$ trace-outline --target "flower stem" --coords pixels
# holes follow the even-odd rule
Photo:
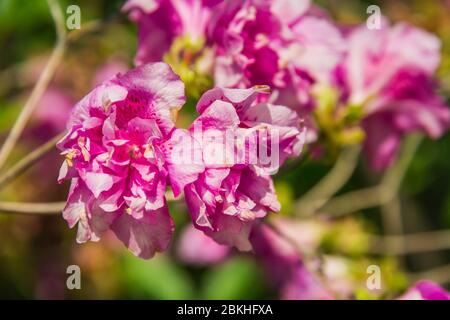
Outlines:
[[[3,167],[15,145],[20,137],[25,127],[37,104],[40,100],[43,94],[47,88],[64,54],[66,39],[66,34],[63,16],[57,0],[48,0],[49,7],[55,24],[57,36],[57,41],[50,58],[43,72],[39,78],[21,112],[0,150],[0,169]]]

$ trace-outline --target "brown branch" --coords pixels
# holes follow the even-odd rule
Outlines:
[[[40,100],[43,94],[47,88],[64,54],[66,39],[66,34],[63,16],[57,0],[48,0],[49,7],[55,24],[57,36],[57,41],[52,53],[43,72],[40,76],[21,112],[0,150],[0,168],[3,167],[15,145],[20,137],[25,127],[37,104]]]
[[[0,212],[5,213],[23,214],[42,215],[51,215],[60,214],[65,206],[65,202],[43,203],[32,203],[10,202],[0,202]]]
[[[382,254],[402,255],[450,249],[450,230],[438,230],[440,231],[423,232],[411,234],[380,236],[372,236],[371,238],[374,243],[373,247],[370,250],[371,253]]]
[[[412,281],[416,281],[424,279],[431,280],[438,283],[443,284],[445,284],[450,283],[450,264],[445,265],[441,266],[428,270],[419,272],[413,272],[407,273],[407,275],[410,279]]]
[[[4,174],[0,175],[0,189],[1,189],[10,182],[17,177],[23,173],[29,168],[39,161],[40,159],[53,149],[58,141],[62,138],[63,134],[61,134],[56,136],[30,153],[5,172]]]
[[[311,189],[296,202],[296,212],[303,216],[309,216],[313,214],[327,202],[351,177],[356,167],[360,150],[360,146],[355,146],[344,150],[329,173]]]
[[[407,169],[412,161],[413,157],[423,138],[421,135],[412,135],[406,140],[405,145],[398,160],[384,175],[379,185],[347,193],[333,198],[328,201],[321,211],[324,215],[337,217],[364,209],[385,205],[394,199],[397,195]]]

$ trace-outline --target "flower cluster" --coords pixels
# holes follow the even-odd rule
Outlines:
[[[297,128],[299,120],[294,112],[285,107],[256,103],[257,96],[267,88],[237,89],[214,89],[205,93],[196,107],[200,115],[189,130],[175,128],[174,122],[178,110],[185,102],[184,85],[166,63],[144,64],[124,74],[120,74],[98,86],[75,106],[68,124],[68,134],[57,144],[66,158],[60,170],[60,181],[71,178],[71,186],[67,203],[63,215],[71,227],[78,223],[77,242],[97,241],[105,230],[112,229],[134,254],[146,258],[166,249],[173,234],[174,225],[168,211],[165,195],[167,186],[171,187],[175,197],[185,190],[186,200],[195,226],[223,244],[234,245],[241,249],[249,249],[248,237],[253,220],[264,216],[269,211],[279,211],[279,206],[269,174],[288,156],[300,154],[305,134]],[[233,134],[232,144],[226,145],[227,140],[217,134],[226,131]],[[259,155],[277,155],[275,167]],[[225,150],[228,157],[214,157],[214,153]]]
[[[202,43],[201,47],[187,55],[192,70],[213,75],[214,85],[223,87],[246,88],[258,85],[269,85],[273,91],[263,99],[272,103],[284,105],[296,111],[302,118],[308,129],[307,142],[315,143],[310,150],[338,151],[346,145],[363,143],[366,156],[374,170],[382,170],[392,164],[403,136],[412,132],[422,132],[433,138],[437,138],[447,130],[450,124],[450,113],[442,98],[438,94],[433,76],[440,61],[440,41],[434,36],[422,30],[403,23],[392,26],[383,18],[379,29],[370,30],[366,25],[350,26],[340,26],[323,11],[308,0],[244,0],[240,1],[226,0],[219,1],[185,0],[154,1],[151,7],[146,1],[129,0],[123,8],[139,26],[138,63],[164,58],[164,52],[171,52],[179,46],[178,38],[189,39],[188,43]],[[165,29],[159,20],[176,21]],[[150,41],[156,34],[167,41]]]
[[[364,26],[343,28],[308,0],[154,0],[128,0],[123,9],[138,26],[138,51],[135,61],[137,68],[103,82],[77,104],[68,123],[68,133],[58,145],[66,158],[60,172],[60,180],[71,179],[72,183],[64,216],[71,227],[78,223],[78,241],[98,240],[103,232],[110,229],[138,256],[149,258],[157,251],[165,251],[173,233],[174,225],[167,208],[166,189],[170,186],[175,197],[183,193],[194,226],[219,243],[248,251],[252,246],[248,239],[257,220],[281,209],[271,177],[288,157],[298,157],[306,141],[314,146],[342,147],[349,144],[364,143],[366,154],[373,168],[379,171],[391,164],[403,136],[414,131],[424,132],[434,139],[444,133],[450,124],[450,112],[438,94],[433,76],[439,63],[439,40],[426,32],[405,24],[390,25],[384,19],[380,30],[370,30]],[[188,96],[199,97],[196,108],[199,115],[188,129],[175,128],[176,114],[185,102],[185,82]]]
[[[384,20],[381,30],[369,30],[364,26],[354,28],[348,35],[346,39],[348,50],[345,57],[338,67],[338,76],[343,103],[360,111],[361,124],[366,135],[364,146],[370,163],[375,170],[383,170],[392,163],[403,135],[415,131],[423,132],[434,139],[440,136],[448,129],[450,122],[450,111],[444,102],[443,98],[436,94],[436,84],[432,77],[440,62],[440,43],[438,38],[426,32],[403,23],[391,26]]]
[[[175,226],[168,207],[168,198],[183,196],[191,223],[186,227],[178,253],[183,260],[191,264],[206,265],[222,261],[232,254],[231,246],[244,251],[253,250],[284,299],[335,299],[339,295],[326,278],[317,276],[310,261],[304,259],[288,238],[281,237],[274,218],[270,226],[261,222],[270,212],[278,212],[281,208],[272,177],[289,157],[298,157],[307,143],[310,157],[316,159],[322,155],[334,156],[346,146],[361,144],[372,170],[385,170],[393,163],[403,137],[416,131],[437,139],[450,127],[450,111],[440,95],[434,75],[440,63],[440,41],[432,34],[404,23],[392,25],[382,16],[378,29],[371,30],[365,25],[341,26],[309,0],[128,0],[122,9],[138,27],[138,47],[133,70],[113,75],[121,66],[105,69],[95,88],[74,107],[67,125],[67,133],[57,145],[65,159],[59,172],[59,183],[70,179],[71,185],[63,216],[71,228],[78,225],[77,242],[96,241],[109,229],[138,257],[148,258],[167,249],[174,233]],[[398,299],[449,299],[449,293],[431,282],[421,281]],[[195,103],[197,115],[186,129],[176,126],[177,114],[187,101]],[[303,233],[302,229],[293,228],[293,233]],[[312,251],[319,248],[307,242]]]

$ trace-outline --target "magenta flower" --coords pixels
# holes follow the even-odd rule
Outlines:
[[[209,31],[210,44],[214,46],[217,57],[215,65],[215,82],[218,86],[243,88],[263,84],[269,85],[273,90],[271,100],[299,111],[310,111],[314,104],[311,95],[312,86],[315,82],[327,79],[338,62],[343,49],[341,36],[339,30],[323,15],[313,14],[314,9],[307,0],[259,1],[234,1],[228,0],[219,5],[220,9],[214,10]]]
[[[164,55],[168,51],[176,37],[183,36],[189,36],[193,42],[205,37],[204,36],[206,27],[210,17],[212,7],[222,0],[148,0],[128,0],[123,7],[122,10],[126,12],[130,12],[130,19],[138,25],[138,51],[134,62],[138,65],[145,63],[152,62],[161,61]]]
[[[254,252],[262,262],[267,274],[272,281],[274,285],[279,291],[282,299],[293,300],[329,300],[334,299],[333,295],[329,291],[319,279],[304,264],[297,250],[286,240],[278,235],[274,230],[263,224],[256,225],[251,234],[250,239]]]
[[[438,285],[430,281],[424,280],[419,281],[398,298],[400,300],[450,300],[450,293]]]
[[[214,264],[221,262],[229,255],[231,248],[227,246],[221,245],[216,242],[199,230],[188,224],[181,233],[177,250],[178,256],[182,261],[188,264],[200,266],[204,266]]]
[[[440,136],[447,130],[450,123],[450,113],[442,98],[437,95],[435,84],[432,78],[440,61],[440,43],[438,38],[421,30],[402,23],[390,27],[385,20],[381,30],[369,30],[365,26],[361,26],[351,31],[348,37],[348,51],[339,69],[339,73],[344,86],[345,95],[348,104],[363,107],[363,126],[366,133],[365,150],[370,163],[375,170],[382,170],[391,164],[401,141],[401,137],[410,132],[417,131],[423,132],[434,139]]]
[[[251,248],[248,238],[254,221],[265,216],[268,211],[279,211],[280,205],[276,197],[272,180],[269,174],[276,170],[286,157],[298,155],[304,143],[305,131],[298,131],[298,118],[295,112],[286,107],[263,104],[254,104],[259,92],[266,87],[255,87],[251,89],[227,89],[215,88],[205,93],[200,99],[197,105],[197,110],[200,114],[189,130],[196,141],[201,141],[202,157],[206,169],[195,181],[185,187],[186,200],[194,225],[219,243],[234,246],[241,250],[247,250]]]
[[[61,168],[59,180],[72,179],[71,189],[63,215],[71,227],[78,223],[77,242],[84,242],[88,240],[97,241],[105,230],[112,229],[121,241],[135,254],[144,258],[149,258],[157,251],[162,251],[166,249],[173,233],[173,222],[169,215],[165,198],[166,183],[168,179],[175,190],[196,179],[196,175],[204,169],[201,165],[181,166],[173,166],[172,153],[174,141],[179,140],[178,136],[186,133],[175,129],[173,119],[177,111],[185,102],[184,85],[165,63],[156,63],[141,66],[124,74],[120,74],[98,86],[75,106],[68,124],[68,134],[60,141],[58,145],[66,159]]]

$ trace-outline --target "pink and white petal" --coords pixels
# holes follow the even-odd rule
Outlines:
[[[160,209],[146,212],[141,219],[136,219],[125,213],[121,214],[114,222],[111,227],[116,235],[133,254],[145,259],[150,259],[157,252],[162,252],[167,249],[172,237],[174,229],[174,224],[172,219],[169,214],[167,204]]]
[[[214,219],[214,223],[215,231],[206,231],[205,233],[208,235],[218,243],[224,245],[236,247],[239,251],[250,251],[252,247],[249,241],[250,232],[254,221],[243,221],[236,216],[232,216],[224,214],[218,214]]]
[[[207,265],[216,264],[224,260],[230,252],[231,248],[227,246],[221,245],[216,242],[199,230],[190,225],[185,227],[180,236],[177,250],[177,254],[182,261],[189,264],[194,265],[206,266]]]
[[[197,228],[204,231],[212,229],[212,225],[207,213],[207,207],[205,203],[198,193],[193,184],[189,184],[191,185],[186,186],[184,191],[185,193],[185,197],[188,210],[194,225]]]
[[[85,172],[81,175],[83,180],[88,188],[93,194],[95,198],[98,198],[101,193],[107,191],[111,189],[115,182],[120,179],[109,174],[92,172]]]
[[[108,82],[107,82],[98,86],[91,92],[87,95],[79,102],[75,106],[72,111],[67,127],[69,129],[76,125],[80,125],[91,118],[91,113],[94,108],[101,114],[104,114],[108,106],[116,102],[124,100],[126,97],[128,92],[126,88],[122,86]]]
[[[281,205],[278,200],[277,197],[272,179],[270,176],[257,176],[254,172],[250,170],[246,170],[241,179],[239,187],[240,191],[245,194],[257,203],[275,212],[277,212],[281,209]]]
[[[366,139],[364,143],[364,151],[369,163],[374,170],[381,171],[385,169],[391,165],[395,158],[397,151],[400,146],[401,138],[400,133],[396,131],[393,127],[389,125],[389,120],[384,119],[383,117],[374,116],[364,122],[364,126],[366,133]]]
[[[175,129],[170,139],[166,142],[165,147],[166,150],[165,155],[169,179],[175,197],[178,197],[186,185],[195,181],[198,177],[205,169],[202,157],[202,151],[200,143],[196,140],[190,132],[182,129]]]
[[[272,2],[271,11],[281,19],[288,24],[294,23],[301,17],[309,10],[311,4],[311,0],[279,0]]]
[[[152,105],[157,116],[160,121],[159,125],[165,135],[171,132],[174,126],[174,113],[183,106],[186,100],[184,93],[185,88],[184,84],[180,79],[172,70],[170,66],[165,63],[157,62],[158,63],[144,64],[122,75],[118,75],[114,81],[124,86],[140,92],[144,92],[150,96],[152,101]]]
[[[396,300],[450,300],[450,293],[448,292],[437,284],[431,281],[425,280],[421,280],[416,283],[403,294]]]
[[[115,218],[115,214],[105,212],[99,208],[90,192],[81,180],[77,179],[73,179],[66,206],[63,211],[63,217],[68,223],[70,228],[74,227],[78,222],[77,242],[82,243],[90,240],[93,241],[98,241],[104,232],[109,229],[110,225]]]
[[[223,130],[228,129],[235,128],[239,125],[240,121],[235,109],[231,103],[219,100],[214,100],[208,106],[194,122],[190,127],[190,131],[198,132],[202,132],[208,129]]]
[[[265,103],[261,103],[250,107],[242,114],[242,119],[245,123],[249,122],[249,126],[253,126],[257,123],[265,123],[278,126],[283,126],[294,127],[298,128],[300,124],[300,119],[297,112],[285,106],[269,104]]]
[[[205,92],[199,100],[197,104],[197,111],[201,114],[210,107],[213,102],[219,100],[231,103],[239,114],[247,109],[256,99],[258,94],[263,93],[268,93],[271,89],[267,86],[255,86],[248,89],[236,89],[222,88],[218,87]]]

